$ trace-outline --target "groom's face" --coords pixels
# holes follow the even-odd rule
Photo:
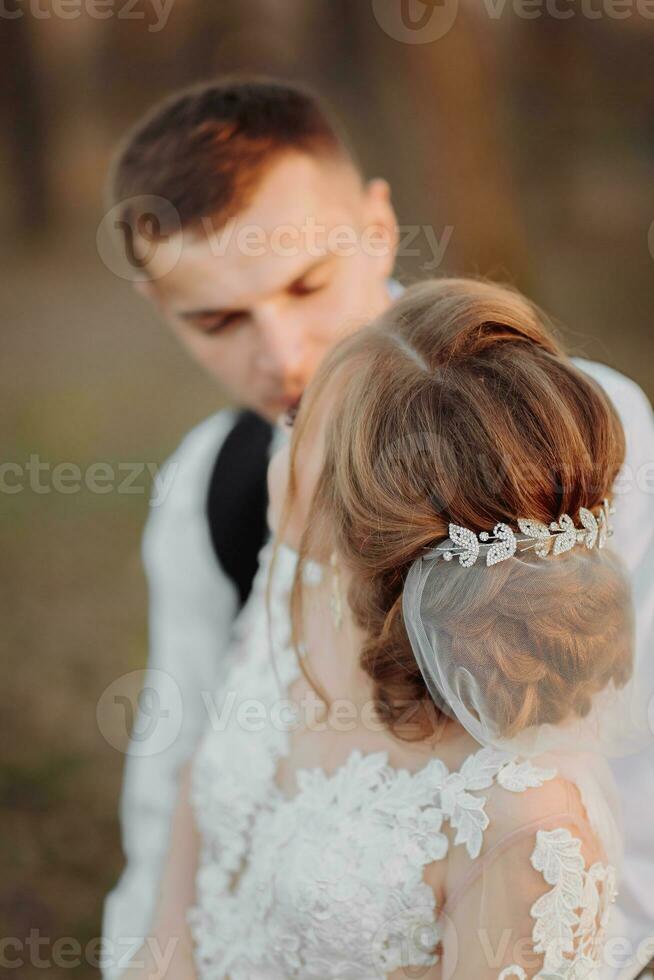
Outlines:
[[[272,421],[297,402],[325,353],[343,336],[379,314],[390,303],[386,284],[394,263],[396,223],[385,181],[378,180],[364,185],[352,166],[293,153],[283,157],[268,170],[247,207],[231,222],[214,229],[208,221],[209,234],[183,232],[158,247],[150,266],[151,280],[144,287],[188,352],[222,384],[232,399]]]

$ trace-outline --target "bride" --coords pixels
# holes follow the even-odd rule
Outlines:
[[[152,934],[123,976],[210,980],[462,978],[514,980],[599,977],[610,909],[616,893],[619,846],[610,787],[602,762],[632,670],[630,595],[618,561],[609,546],[611,489],[623,461],[624,437],[615,412],[599,388],[571,364],[531,304],[509,289],[470,280],[444,280],[413,287],[384,317],[346,339],[329,355],[305,394],[289,442],[269,464],[270,522],[275,536],[266,623],[250,622],[244,652],[220,692],[220,707],[185,772]]]

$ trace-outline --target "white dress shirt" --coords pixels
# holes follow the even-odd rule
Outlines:
[[[208,718],[201,692],[214,691],[226,666],[231,629],[238,610],[238,595],[234,585],[221,569],[213,549],[206,512],[208,485],[218,452],[236,419],[236,412],[224,409],[190,431],[164,466],[172,468],[171,489],[159,506],[152,506],[143,539],[143,557],[149,590],[149,651],[147,687],[155,693],[163,710],[172,714],[156,727],[146,744],[131,742],[126,755],[120,813],[125,867],[117,885],[106,898],[103,915],[103,977],[113,980],[124,970],[131,955],[141,946],[150,926],[168,842],[181,767],[190,757]]]

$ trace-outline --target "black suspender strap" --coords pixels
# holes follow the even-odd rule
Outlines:
[[[248,598],[258,566],[257,556],[268,535],[266,516],[268,499],[267,488],[267,468],[273,427],[253,412],[243,410],[221,446],[210,479],[207,500],[207,514],[211,539],[217,559],[225,573],[235,584],[242,605]]]

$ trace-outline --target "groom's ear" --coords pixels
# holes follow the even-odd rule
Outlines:
[[[365,191],[366,195],[366,219],[365,223],[368,228],[375,228],[378,234],[387,245],[388,251],[387,255],[390,262],[387,274],[391,274],[398,245],[398,233],[397,218],[391,201],[391,189],[389,183],[381,178],[374,178],[367,183]]]

